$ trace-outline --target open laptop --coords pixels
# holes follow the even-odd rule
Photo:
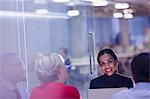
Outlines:
[[[128,89],[126,88],[122,87],[124,88],[110,88],[96,89],[88,89],[88,99],[111,99],[113,94],[122,90]]]

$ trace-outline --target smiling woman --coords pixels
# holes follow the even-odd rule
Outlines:
[[[117,57],[113,51],[114,50],[108,49],[104,49],[102,50],[98,53],[97,60],[98,63],[104,74],[105,75],[103,75],[92,80],[90,84],[90,89],[106,88],[113,88],[126,87],[128,88],[133,87],[133,83],[131,79],[131,78],[126,77],[117,73],[117,69],[119,62]]]
[[[131,76],[129,65],[130,65],[130,61],[127,60],[128,57],[132,58],[135,53],[140,52],[144,50],[149,50],[150,41],[149,32],[145,33],[145,30],[150,28],[150,11],[149,0],[0,0],[0,54],[7,53],[15,53],[23,62],[25,66],[25,75],[26,81],[21,82],[21,87],[25,87],[30,94],[34,87],[41,84],[40,78],[41,80],[43,76],[38,79],[39,73],[34,72],[36,58],[42,53],[58,53],[60,50],[60,48],[66,48],[68,52],[68,55],[66,59],[65,58],[68,72],[69,80],[64,84],[70,85],[76,87],[79,91],[82,99],[87,99],[87,90],[89,87],[89,79],[93,78],[98,75],[102,75],[102,72],[97,70],[100,68],[103,70],[104,75],[100,77],[101,82],[99,84],[92,80],[91,83],[91,88],[112,87],[118,87],[125,86],[129,87],[131,79],[126,79],[130,81],[123,80],[127,78],[117,73],[117,71],[123,74]],[[18,65],[15,68],[11,67],[6,68],[5,73],[1,73],[5,71],[0,68],[0,76],[5,76],[10,75],[13,81],[17,79],[21,79],[23,71],[18,71],[19,67],[21,63],[15,63]],[[108,53],[102,54],[98,60],[100,63],[97,69],[97,63],[95,60],[95,54],[102,48],[107,47],[112,47],[116,53],[119,61],[112,56],[113,55]],[[117,3],[129,3],[129,9],[116,10],[114,6]],[[125,13],[132,13],[135,17],[128,19],[124,19]],[[112,16],[114,12],[121,12],[121,18],[117,19]],[[117,68],[118,64],[120,62],[119,67],[122,67],[122,70]],[[8,62],[7,58],[6,63],[13,62],[17,62],[13,60]],[[48,78],[43,80],[45,81],[50,80],[49,75]],[[5,91],[0,89],[0,94]],[[55,85],[53,89],[58,89]],[[15,72],[9,72],[13,70]],[[26,97],[21,99],[27,99]],[[11,97],[10,99],[15,99]],[[126,64],[126,60],[128,61]],[[53,68],[49,70],[53,70]],[[127,82],[127,84],[123,83]]]

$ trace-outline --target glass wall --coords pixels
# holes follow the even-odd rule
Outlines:
[[[97,64],[96,60],[97,52],[101,49],[105,47],[109,47],[113,49],[117,54],[119,56],[120,62],[119,72],[128,76],[131,76],[131,73],[129,64],[131,59],[134,54],[144,51],[149,51],[150,47],[149,37],[150,35],[150,16],[139,16],[132,19],[116,19],[111,16],[103,17],[95,15],[96,13],[94,8],[90,6],[79,4],[70,5],[65,3],[59,3],[53,2],[49,0],[2,0],[0,3],[0,54],[9,53],[14,53],[22,59],[25,66],[26,76],[26,80],[20,85],[26,88],[29,94],[34,87],[40,84],[36,74],[34,71],[35,61],[36,57],[41,53],[52,53],[50,52],[61,53],[62,49],[67,51],[67,56],[71,62],[71,66],[69,69],[69,79],[67,83],[69,85],[75,86],[79,91],[82,99],[87,99],[87,91],[89,87],[89,81],[97,76]],[[74,9],[79,10],[79,15],[75,16],[67,16],[67,10]],[[90,67],[92,64],[92,76]],[[93,35],[90,37],[91,33]],[[103,72],[98,72],[101,74]]]

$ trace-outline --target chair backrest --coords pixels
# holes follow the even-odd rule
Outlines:
[[[128,88],[123,88],[125,87],[121,88],[109,88],[95,89],[88,89],[88,99],[111,99],[113,94],[119,91],[127,89]]]

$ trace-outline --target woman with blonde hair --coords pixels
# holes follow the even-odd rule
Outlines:
[[[35,71],[37,75],[37,76],[41,82],[41,84],[33,89],[31,93],[30,99],[80,99],[80,96],[78,90],[74,87],[66,85],[65,86],[65,81],[66,83],[68,77],[68,73],[64,63],[64,59],[63,58],[60,54],[55,53],[51,53],[49,54],[41,55],[36,59],[35,64]]]

